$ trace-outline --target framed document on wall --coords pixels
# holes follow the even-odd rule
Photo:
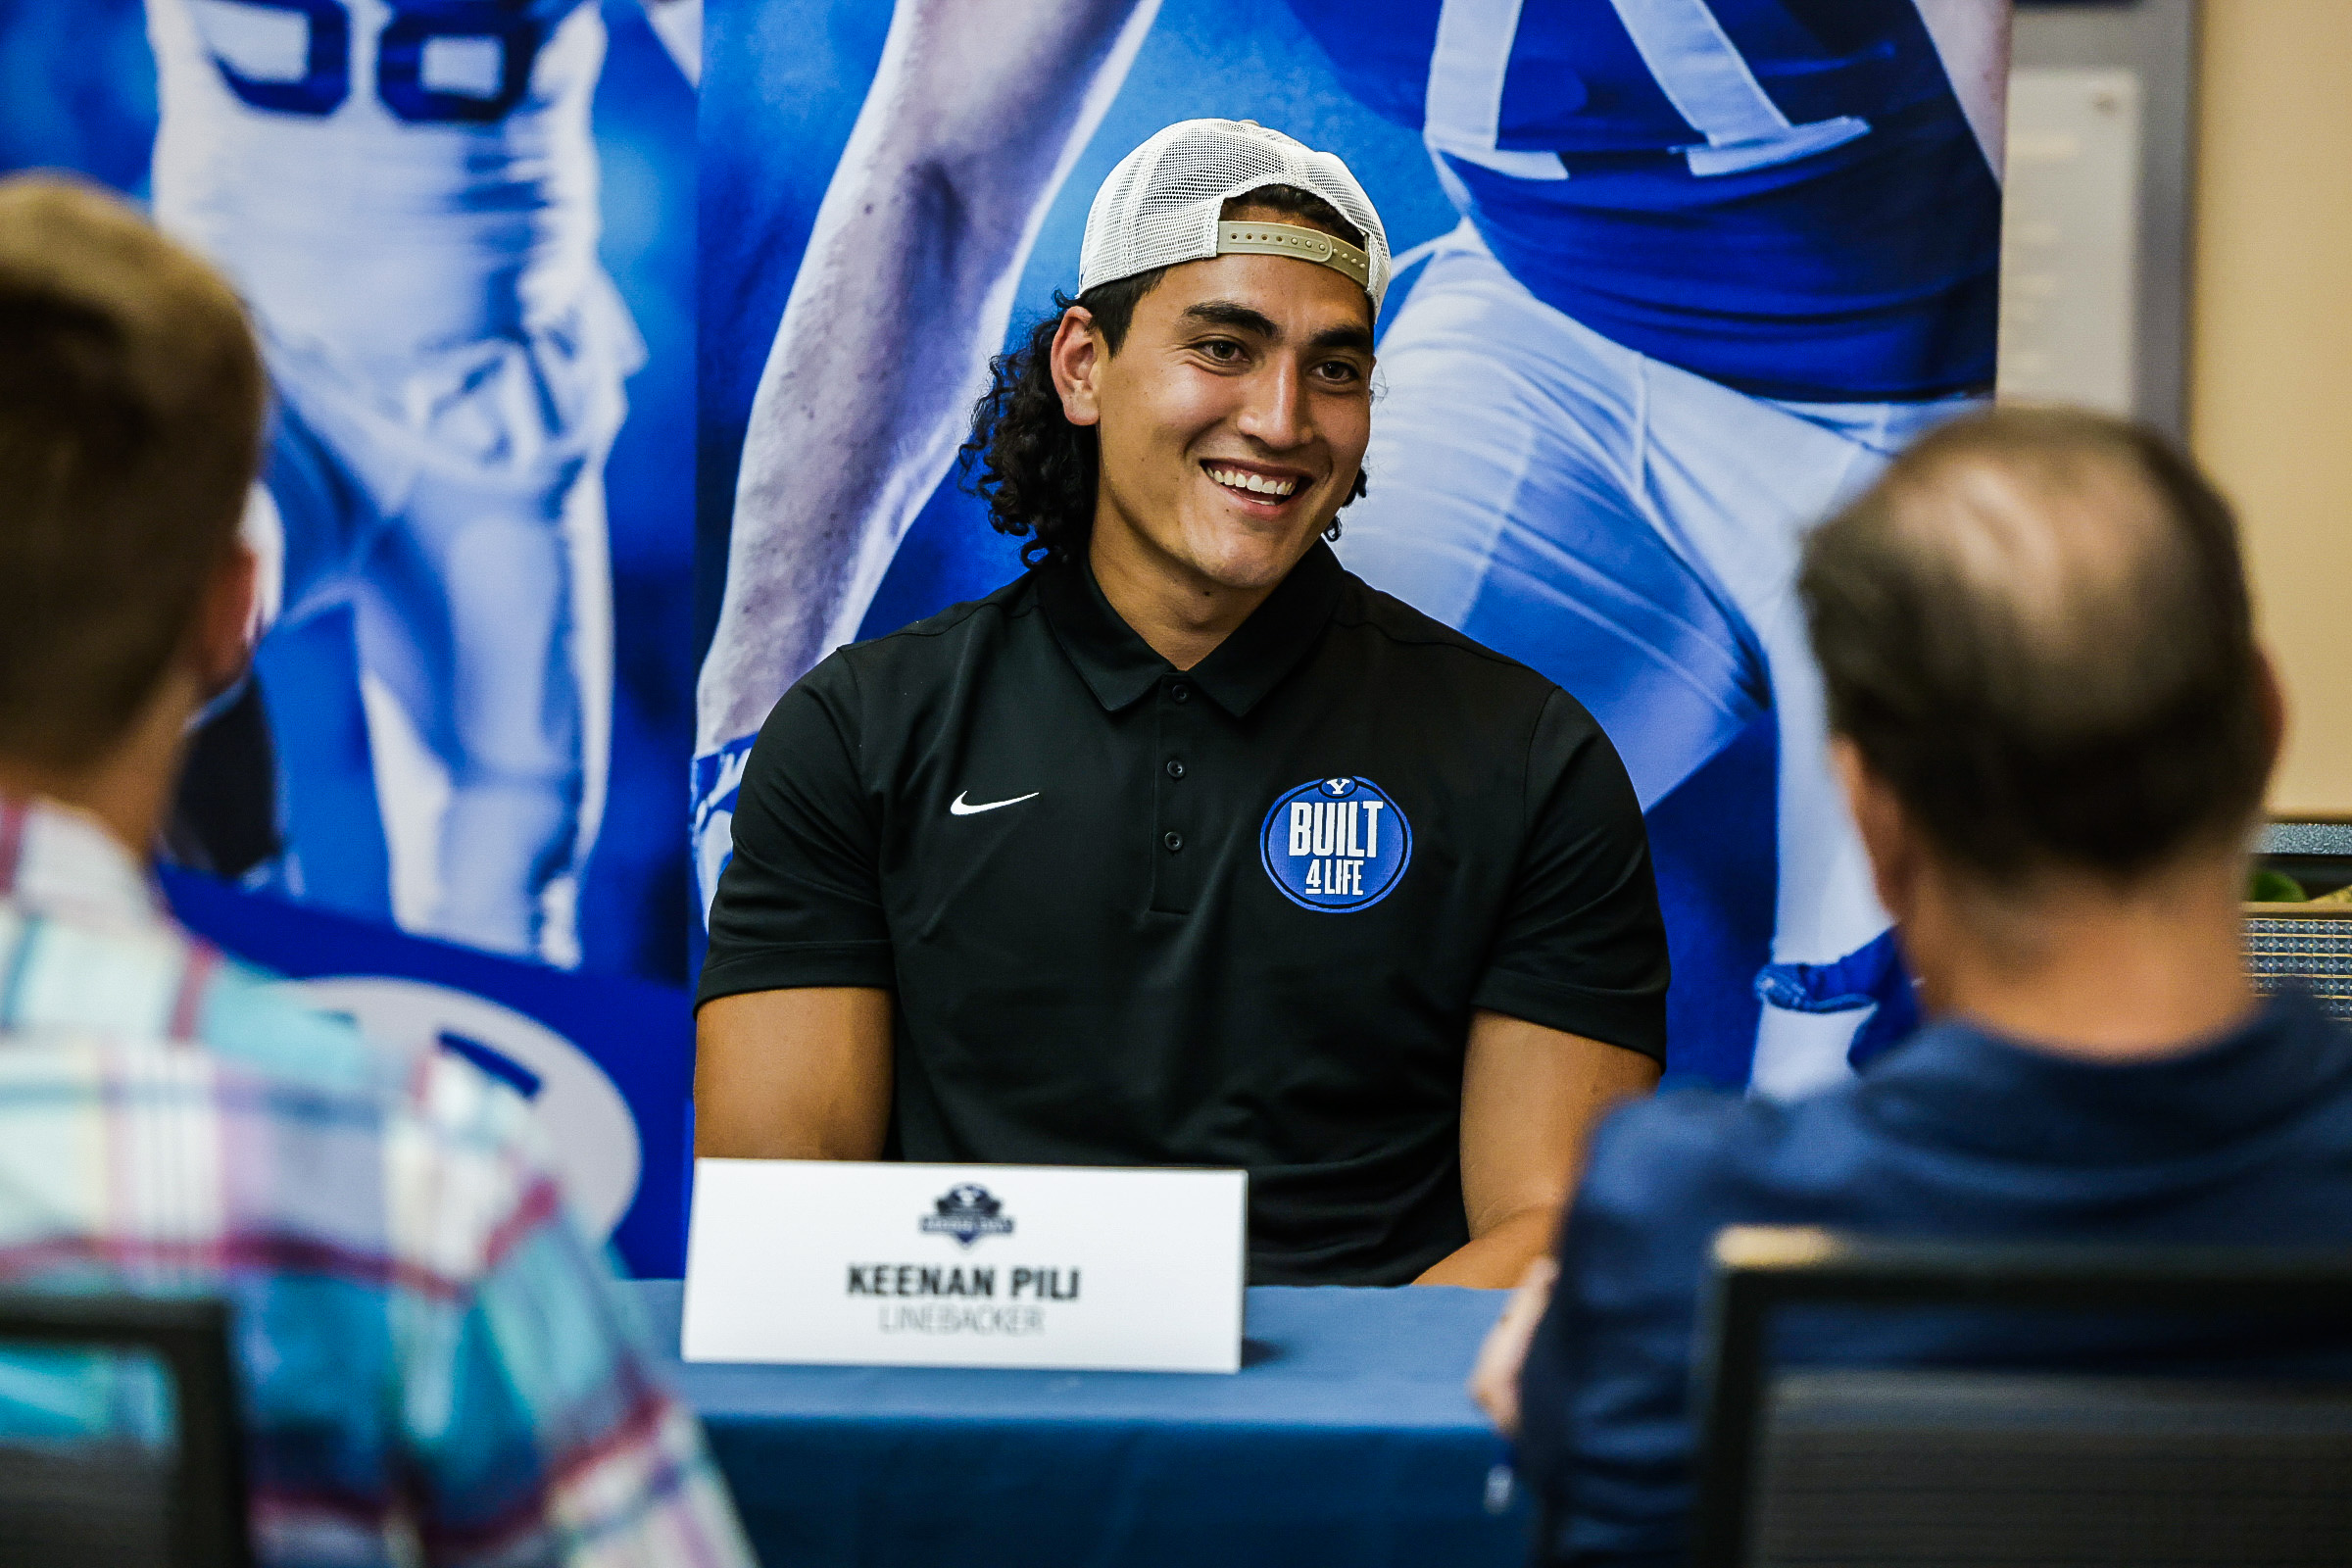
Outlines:
[[[2008,111],[1998,378],[2001,397],[2077,403],[2137,416],[2184,439],[2196,20],[2196,0],[2017,0]]]

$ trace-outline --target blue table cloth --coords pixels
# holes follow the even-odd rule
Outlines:
[[[1503,1450],[1462,1389],[1479,1342],[1502,1306],[1501,1293],[1427,1287],[1391,1290],[1259,1288],[1249,1291],[1244,1370],[1230,1375],[672,1364],[673,1378],[700,1415],[764,1565],[1022,1565],[1026,1568],[1249,1568],[1252,1565],[1515,1565],[1525,1557],[1525,1502],[1490,1513],[1487,1481]],[[658,1342],[675,1353],[683,1291],[677,1281],[636,1285]]]

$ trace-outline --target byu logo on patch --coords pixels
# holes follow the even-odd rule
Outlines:
[[[1411,830],[1403,812],[1369,779],[1340,777],[1310,781],[1287,792],[1275,802],[1261,829],[1261,858],[1272,881],[1292,902],[1309,909],[1339,912],[1368,907],[1390,894],[1401,877],[1411,858]]]

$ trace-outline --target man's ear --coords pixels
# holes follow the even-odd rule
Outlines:
[[[2287,707],[2283,689],[2274,662],[2265,648],[2255,649],[2257,692],[2256,699],[2261,708],[2266,743],[2265,771],[2266,779],[2274,772],[2282,752],[2287,725]]]
[[[1072,425],[1094,425],[1101,419],[1096,381],[1102,362],[1107,358],[1090,311],[1075,305],[1064,311],[1049,352],[1049,364],[1065,417]]]
[[[190,671],[205,702],[224,692],[243,675],[252,655],[258,565],[254,552],[239,539],[214,569],[201,597],[189,641]]]
[[[1920,864],[1920,846],[1916,830],[1890,787],[1872,770],[1855,744],[1846,736],[1833,735],[1830,740],[1831,759],[1870,861],[1879,901],[1900,927],[1916,901]]]

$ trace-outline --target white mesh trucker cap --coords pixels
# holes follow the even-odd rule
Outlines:
[[[1332,267],[1364,287],[1377,314],[1390,278],[1391,259],[1383,225],[1366,194],[1341,159],[1251,122],[1199,118],[1159,130],[1120,162],[1098,191],[1089,213],[1082,245],[1080,292],[1152,269],[1236,252],[1287,255]],[[1363,251],[1319,231],[1285,222],[1221,222],[1223,203],[1273,183],[1294,186],[1320,196],[1367,237]]]

